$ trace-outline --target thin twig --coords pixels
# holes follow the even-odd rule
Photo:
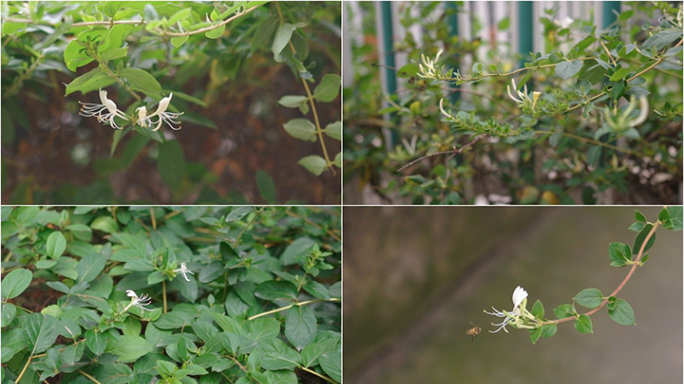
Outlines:
[[[309,219],[305,217],[300,216],[295,213],[290,211],[288,207],[285,213],[293,217],[300,219],[313,226],[319,229],[323,230],[323,227],[315,223]],[[340,238],[333,233],[332,230],[328,229],[327,228],[326,233],[335,239],[335,240],[340,241]]]
[[[272,310],[268,311],[249,317],[248,320],[253,320],[257,318],[284,311],[296,306],[302,306],[314,303],[321,302],[335,302],[341,300],[337,298],[332,298],[330,299],[317,299],[306,301],[296,303]]]
[[[103,384],[96,379],[90,375],[80,369],[77,369],[77,371],[94,383],[97,384]]]
[[[303,366],[299,366],[298,368],[302,370],[312,374],[328,382],[333,384],[337,384],[338,383],[334,380],[324,375],[322,375],[315,371]]]
[[[167,304],[166,291],[166,287],[165,280],[162,281],[163,299],[163,312],[166,313],[167,313]]]
[[[466,149],[472,146],[478,141],[486,135],[479,135],[474,138],[469,142],[464,145],[458,149],[454,147],[454,148],[448,151],[445,151],[434,153],[420,157],[408,163],[397,170],[398,173],[423,160],[437,156],[443,155],[450,154],[454,156],[461,153]]]

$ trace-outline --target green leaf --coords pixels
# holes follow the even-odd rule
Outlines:
[[[248,214],[254,211],[254,208],[249,206],[245,206],[239,207],[233,209],[225,218],[225,222],[228,223],[239,220],[243,218]],[[233,256],[237,257],[239,255],[232,248],[228,251]],[[222,243],[222,247],[224,244],[230,247],[228,243]],[[223,248],[221,251],[223,252]]]
[[[274,318],[259,318],[250,323],[250,328],[249,335],[254,341],[259,342],[262,340],[266,340],[278,337],[280,333],[280,323]]]
[[[281,105],[288,108],[297,108],[301,106],[302,104],[306,102],[307,98],[306,96],[287,95],[289,96],[284,96],[277,102]]]
[[[175,47],[179,47],[187,41],[189,37],[189,35],[185,35],[183,36],[179,36],[171,38],[171,44]]]
[[[221,37],[224,34],[225,30],[225,24],[223,24],[216,28],[205,33],[205,37],[212,39],[217,39]]]
[[[108,87],[117,81],[104,73],[98,68],[95,68],[87,73],[78,77],[70,82],[65,89],[65,96],[75,92],[79,91],[84,95],[93,91]],[[99,95],[98,97],[98,104],[99,102]]]
[[[328,289],[324,285],[312,280],[306,283],[302,288],[314,297],[326,300],[330,298],[330,293]]]
[[[649,224],[646,224],[643,229],[639,232],[635,238],[633,246],[633,252],[637,253],[641,251],[641,248],[646,238],[653,228],[653,225]],[[653,233],[646,244],[643,250],[644,253],[648,251],[654,244],[656,239],[656,235],[657,234]]]
[[[178,142],[174,140],[158,144],[159,152],[157,160],[158,169],[163,180],[169,188],[173,191],[177,190],[180,186],[185,176],[186,168],[185,156],[182,148]]]
[[[104,268],[106,263],[106,259],[103,255],[99,254],[91,254],[81,258],[76,268],[76,271],[78,275],[76,282],[78,283],[85,282],[89,282],[97,278],[100,273]]]
[[[539,319],[543,318],[544,314],[544,309],[543,305],[540,300],[537,300],[534,304],[531,310],[531,314],[535,317]]]
[[[312,155],[303,158],[297,163],[305,168],[313,174],[317,176],[321,175],[325,169],[327,165],[326,161],[320,156],[316,155]]]
[[[563,79],[568,79],[572,77],[578,73],[581,69],[583,64],[580,60],[574,60],[570,61],[565,61],[558,63],[555,69],[555,74]]]
[[[292,370],[300,364],[301,360],[300,354],[291,349],[281,340],[275,338],[263,341],[258,347],[257,349],[262,355],[261,365],[264,369],[271,370],[279,370],[283,369]]]
[[[13,321],[16,316],[16,306],[10,303],[9,303],[2,305],[1,316],[1,323],[2,329],[6,327]]]
[[[293,284],[286,281],[278,281],[270,280],[272,281],[267,281],[258,285],[255,291],[255,296],[265,300],[274,300],[297,299],[297,287]]]
[[[653,48],[659,50],[669,45],[675,41],[682,38],[682,30],[663,30],[650,37],[642,44],[641,49],[644,50],[650,50]]]
[[[301,118],[296,118],[298,119],[293,119],[282,125],[289,135],[297,139],[314,142],[316,141],[316,128],[314,124],[307,119]]]
[[[54,344],[59,334],[58,328],[60,325],[58,320],[51,316],[37,313],[33,313],[24,317],[25,321],[22,327],[26,343],[31,355],[37,354],[45,351]]]
[[[331,102],[337,98],[341,84],[341,76],[334,74],[326,74],[322,79],[318,86],[314,89],[314,98],[322,102]]]
[[[626,77],[632,70],[629,68],[621,68],[616,71],[613,74],[609,79],[610,81],[614,82],[619,81]]]
[[[115,344],[113,348],[108,352],[110,352],[118,356],[118,361],[123,363],[134,361],[152,351],[152,345],[145,339],[139,336],[122,336]]]
[[[304,236],[296,239],[290,244],[285,249],[283,253],[280,258],[281,264],[285,266],[290,265],[296,264],[300,256],[304,254],[305,252],[309,252],[314,244],[317,242],[308,236]]]
[[[259,190],[261,197],[267,202],[274,205],[277,201],[277,197],[276,188],[274,182],[272,178],[267,172],[261,170],[256,172],[256,178],[257,186]]]
[[[90,226],[93,229],[112,234],[118,232],[118,226],[112,217],[106,216],[100,216],[93,221]]]
[[[580,315],[578,319],[574,321],[574,325],[576,330],[581,333],[589,334],[593,333],[593,328],[591,320],[589,316],[585,315]]]
[[[180,21],[182,21],[188,18],[191,14],[192,9],[191,8],[187,8],[174,13],[168,20],[167,26],[168,25],[170,26]]]
[[[317,331],[317,320],[313,311],[309,306],[294,306],[287,312],[285,326],[285,335],[290,343],[300,350],[308,344],[314,341]]]
[[[150,96],[158,96],[161,92],[162,88],[158,81],[154,77],[144,70],[136,68],[124,68],[118,73],[127,80],[133,90],[138,90]]]
[[[572,305],[570,304],[563,304],[558,306],[553,309],[555,316],[559,319],[570,317],[574,317],[575,311]]]
[[[58,231],[51,234],[48,238],[46,244],[47,255],[54,259],[59,258],[63,254],[66,249],[66,244],[67,246],[66,240],[62,233]]]
[[[533,345],[536,345],[536,343],[541,336],[542,332],[542,328],[540,327],[538,327],[531,331],[530,338],[531,341]]]
[[[557,331],[557,326],[554,324],[546,324],[541,326],[541,337],[545,338],[549,338],[555,335]]]
[[[586,308],[592,309],[597,307],[601,305],[605,298],[603,296],[601,291],[595,288],[587,288],[578,293],[573,299],[576,303]]]
[[[2,282],[1,288],[2,298],[5,300],[12,299],[18,296],[26,290],[30,284],[33,276],[31,271],[24,269],[15,269],[6,275]]]
[[[341,352],[339,349],[334,351],[324,352],[319,358],[319,363],[324,372],[330,376],[334,380],[340,383],[342,382],[341,371],[341,363],[342,359]]]
[[[636,325],[634,312],[632,308],[626,301],[621,299],[617,299],[614,304],[612,308],[608,308],[608,312],[610,317],[617,323],[621,325]]]
[[[92,330],[88,330],[85,334],[86,344],[89,349],[97,356],[101,355],[105,350],[107,346],[107,339],[104,334],[100,332],[96,332]]]
[[[623,243],[618,242],[614,242],[609,244],[609,254],[611,262],[610,266],[621,267],[627,264],[627,262],[631,261],[632,255],[631,250],[629,246]]]
[[[120,58],[125,57],[128,55],[128,47],[120,47],[122,48],[117,48],[106,51],[100,55],[101,61],[106,62]]]
[[[286,59],[281,56],[281,51],[285,48],[292,37],[293,32],[296,30],[297,26],[287,23],[281,24],[276,32],[274,40],[271,49],[274,55],[274,60],[278,62],[282,62]]]
[[[336,121],[327,125],[324,129],[325,134],[332,138],[337,140],[341,140],[342,130],[342,125],[340,121]]]
[[[647,221],[645,217],[640,211],[636,210],[635,211],[635,219],[640,222],[644,223],[648,222]]]
[[[670,230],[681,231],[683,222],[682,217],[683,208],[680,206],[671,206],[666,208],[669,218],[667,221],[662,224],[664,229]]]
[[[172,374],[176,371],[177,367],[174,363],[171,362],[158,360],[156,363],[156,368],[158,373],[164,377],[170,377],[174,375]]]

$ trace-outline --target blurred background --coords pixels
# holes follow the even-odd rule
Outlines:
[[[285,203],[340,204],[340,176],[327,171],[318,178],[297,163],[303,157],[322,154],[320,143],[293,139],[282,127],[290,119],[304,117],[297,109],[286,108],[276,103],[284,95],[305,95],[298,72],[286,62],[276,62],[270,48],[278,21],[275,3],[270,3],[228,24],[226,32],[218,39],[209,39],[200,33],[176,49],[167,38],[151,38],[149,33],[138,31],[128,39],[128,65],[151,72],[163,87],[165,94],[175,92],[171,105],[184,112],[182,130],[162,129],[166,140],[172,140],[176,154],[167,168],[175,185],[167,184],[158,167],[159,145],[137,134],[127,134],[110,157],[114,129],[78,115],[79,102],[99,102],[97,91],[84,96],[79,92],[65,96],[65,84],[93,69],[97,64],[90,64],[72,72],[64,66],[63,52],[72,35],[61,36],[51,43],[44,57],[17,90],[14,85],[31,62],[35,48],[55,30],[47,25],[34,26],[3,38],[2,59],[2,204],[81,204],[170,203],[201,204]],[[294,21],[308,23],[296,35],[296,42],[307,49],[300,54],[317,83],[326,74],[341,74],[341,11],[340,2],[280,3],[283,12]],[[35,2],[28,5],[46,25],[71,12],[78,21],[79,5]],[[155,2],[160,17],[190,6],[203,17],[215,6],[229,6],[233,3]],[[341,119],[340,97],[330,103],[316,103],[322,126]],[[123,110],[136,101],[118,86],[111,86],[108,95]],[[327,147],[332,156],[340,152],[341,142],[327,138]],[[263,23],[271,28],[266,38],[253,37],[255,30]]]
[[[555,336],[532,345],[527,331],[509,329],[510,333],[487,333],[494,318],[483,313],[483,309],[512,309],[511,294],[519,284],[529,292],[528,309],[538,298],[544,304],[548,318],[554,318],[552,308],[569,302],[582,289],[594,287],[606,294],[612,292],[626,276],[628,269],[609,267],[608,244],[613,241],[632,244],[636,233],[626,230],[634,220],[635,209],[630,207],[562,208],[472,207],[468,208],[346,207],[344,211],[344,381],[357,384],[470,383],[670,383],[682,383],[682,233],[659,229],[648,262],[636,271],[618,296],[628,301],[635,311],[637,326],[620,326],[610,318],[605,308],[592,316],[594,335],[579,334],[570,323],[560,325]],[[472,342],[465,332],[472,327],[471,322],[484,329]],[[660,208],[638,208],[650,220],[656,220]]]
[[[511,144],[495,139],[484,139],[462,154],[451,158],[440,156],[419,163],[403,172],[396,172],[399,168],[424,154],[448,150],[466,144],[471,137],[441,121],[438,104],[441,97],[452,111],[474,112],[483,121],[491,118],[503,123],[515,120],[521,114],[505,93],[512,77],[493,78],[458,86],[454,83],[431,81],[416,76],[421,54],[433,59],[439,50],[443,50],[439,63],[467,75],[475,62],[493,66],[501,73],[513,70],[530,61],[530,53],[570,52],[595,28],[596,33],[614,35],[626,44],[641,45],[650,35],[649,28],[676,14],[681,3],[656,3],[607,1],[420,2],[414,1],[345,1],[343,5],[344,29],[343,47],[344,121],[344,200],[349,204],[646,204],[680,204],[682,197],[682,142],[681,138],[682,72],[681,61],[671,59],[646,76],[650,107],[660,111],[674,107],[679,111],[674,119],[663,119],[653,112],[640,128],[641,139],[617,139],[617,146],[647,155],[648,159],[602,149],[579,140],[564,139],[553,146],[546,137]],[[536,127],[563,127],[564,131],[591,139],[601,125],[600,115],[595,109],[589,118],[577,112],[564,118],[540,119]],[[548,97],[562,99],[559,89],[572,94],[577,79],[559,82],[553,70],[536,72],[528,85]],[[605,75],[593,77],[594,65],[588,63],[578,77],[591,80],[596,94]],[[583,56],[600,56],[601,48],[597,43],[579,50]],[[642,58],[634,51],[621,65],[637,68]],[[601,152],[598,159],[587,154]],[[521,85],[522,73],[514,79]]]

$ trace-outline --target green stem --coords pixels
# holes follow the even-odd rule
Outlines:
[[[16,79],[8,91],[4,95],[3,97],[7,98],[17,92],[23,83],[37,67],[40,63],[44,57],[44,54],[40,54],[34,61],[31,66]]]
[[[299,366],[299,370],[300,369],[307,372],[312,374],[332,384],[337,384],[337,382],[330,378],[326,376],[322,375],[315,371],[303,366]]]
[[[562,132],[561,135],[578,140],[596,145],[602,146],[608,148],[621,152],[627,153],[635,156],[642,157],[645,155],[633,150],[618,147],[610,144],[569,133]],[[553,135],[555,132],[545,131],[534,131],[534,135]]]
[[[337,302],[342,300],[334,297],[330,299],[316,299],[302,302],[294,303],[290,305],[276,309],[268,311],[249,317],[248,320],[253,320],[257,318],[284,311],[289,309],[295,306],[302,306],[314,303],[321,302]]]
[[[166,288],[166,284],[164,279],[162,282],[163,300],[163,313],[167,313],[167,305]]]

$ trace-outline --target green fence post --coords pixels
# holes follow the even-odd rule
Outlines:
[[[620,8],[621,6],[619,1],[606,1],[602,3],[603,10],[602,13],[603,13],[602,18],[602,27],[605,29],[614,22],[618,19],[618,15],[616,15],[620,13]]]
[[[520,1],[518,4],[518,15],[519,47],[518,51],[522,56],[520,63],[520,67],[523,67],[526,59],[531,51],[532,53],[534,49],[533,36],[533,5],[532,1]]]
[[[382,47],[385,67],[383,67],[387,94],[390,95],[395,94],[397,89],[397,82],[395,70],[396,65],[393,47],[393,39],[394,35],[393,26],[391,1],[380,1],[381,25],[380,31],[382,35],[383,46]],[[396,130],[390,129],[389,148],[393,148],[398,140],[398,136]],[[395,114],[391,114],[390,120],[395,120]]]
[[[451,1],[446,3],[446,9],[451,12],[447,19],[449,35],[453,37],[457,37],[459,28],[458,17],[458,10],[456,2]],[[450,100],[452,104],[456,103],[460,98],[460,92],[452,92],[450,96]],[[460,56],[457,56],[457,60],[460,64]],[[458,89],[461,86],[455,85],[454,87]],[[450,65],[451,67],[456,66],[454,65]]]

